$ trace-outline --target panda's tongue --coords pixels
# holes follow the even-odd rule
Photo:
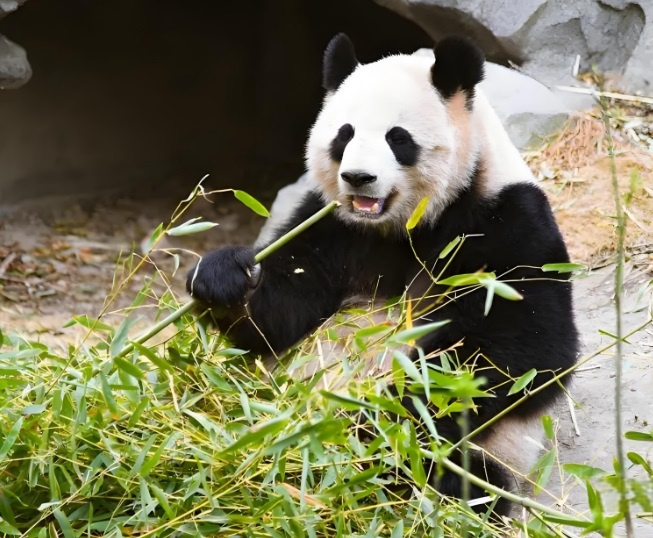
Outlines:
[[[354,195],[352,199],[352,204],[355,210],[360,212],[372,214],[378,214],[382,211],[384,199],[373,198],[362,196]]]

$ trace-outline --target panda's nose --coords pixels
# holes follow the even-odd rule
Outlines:
[[[365,172],[355,171],[349,172],[343,172],[340,174],[343,180],[354,187],[360,187],[366,184],[376,181],[377,176],[369,174]]]

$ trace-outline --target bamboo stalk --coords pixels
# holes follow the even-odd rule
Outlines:
[[[610,168],[610,173],[616,212],[617,246],[617,258],[615,272],[614,306],[616,315],[615,372],[615,423],[616,459],[619,468],[617,473],[618,479],[619,507],[624,517],[626,536],[630,538],[634,535],[626,484],[627,475],[626,462],[623,445],[622,404],[623,353],[622,349],[623,335],[623,311],[622,307],[625,253],[626,223],[618,181],[614,149],[614,142],[611,130],[609,113],[606,102],[600,100],[601,115],[605,126],[605,133],[604,137],[607,145]]]
[[[332,212],[341,203],[333,201],[309,218],[285,234],[255,255],[255,262],[258,263],[303,232],[308,228]],[[121,358],[132,352],[135,348],[135,344],[142,344],[163,330],[164,328],[173,323],[199,304],[195,299],[192,299],[181,307],[164,318],[142,334],[126,345],[115,357]]]

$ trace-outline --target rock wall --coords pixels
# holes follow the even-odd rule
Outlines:
[[[380,4],[394,10],[422,27],[436,40],[451,33],[460,33],[472,36],[491,54],[500,56],[520,64],[523,71],[548,85],[567,84],[572,81],[572,71],[578,54],[581,71],[589,70],[594,63],[602,70],[623,75],[623,83],[628,90],[651,93],[653,81],[649,74],[653,58],[653,0],[414,0],[376,0]]]

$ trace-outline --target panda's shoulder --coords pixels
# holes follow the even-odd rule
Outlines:
[[[567,262],[569,258],[564,239],[556,221],[545,192],[536,184],[524,182],[504,186],[492,200],[487,200],[488,207],[485,213],[485,220],[480,226],[493,243],[497,250],[505,255],[506,259],[510,259],[514,256],[530,260],[533,265],[556,262]]]
[[[291,214],[274,228],[270,242],[274,241],[302,223],[326,206],[326,204],[320,193],[316,190],[310,189],[303,196],[294,208]],[[311,227],[312,232],[310,236],[313,241],[325,235],[334,236],[347,233],[345,227],[332,213],[323,218]],[[306,234],[301,234],[293,241],[296,243],[302,241]]]
[[[506,185],[492,196],[481,200],[481,204],[487,207],[492,218],[515,224],[520,223],[529,227],[535,227],[544,233],[553,229],[558,230],[549,201],[545,193],[539,186],[532,182],[520,182]]]
[[[530,223],[547,226],[549,222],[555,223],[549,202],[543,190],[537,185],[530,181],[507,183],[492,191],[482,190],[473,184],[459,194],[446,209],[437,223],[440,227],[469,228],[477,228],[484,225],[513,225]]]
[[[289,220],[289,224],[293,227],[299,224],[323,208],[326,204],[320,194],[316,190],[310,189],[305,194],[293,212]]]

